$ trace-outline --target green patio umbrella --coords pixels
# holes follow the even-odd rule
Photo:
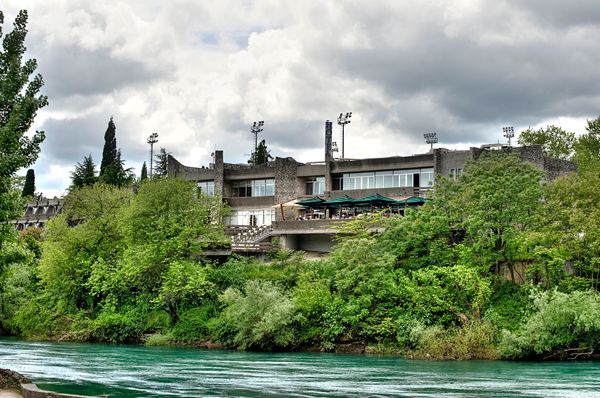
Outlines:
[[[325,200],[317,196],[313,196],[315,197],[300,200],[296,202],[297,204],[307,208],[321,208],[325,207]]]
[[[397,201],[391,198],[386,197],[379,194],[376,194],[358,199],[355,200],[355,204],[363,206],[388,206],[392,205],[397,204]]]
[[[328,207],[351,207],[356,205],[356,200],[346,195],[339,197],[325,201],[324,204]]]

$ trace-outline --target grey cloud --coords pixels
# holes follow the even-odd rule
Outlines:
[[[142,61],[117,58],[111,55],[110,50],[102,48],[93,51],[89,51],[76,47],[46,47],[38,48],[35,54],[38,60],[39,70],[46,83],[44,91],[51,99],[72,96],[72,95],[85,96],[105,94],[127,87],[147,84],[164,76],[164,72],[157,68],[152,69]]]

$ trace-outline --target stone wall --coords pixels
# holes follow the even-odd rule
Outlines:
[[[215,176],[215,168],[200,168],[196,167],[184,166],[171,155],[169,154],[167,157],[167,175],[173,177],[177,177],[181,178],[185,180],[195,181],[206,180],[214,180]],[[221,156],[223,151],[216,151],[221,152]]]
[[[304,192],[298,192],[297,170],[298,164],[292,157],[282,158],[277,157],[275,160],[275,203],[284,203],[296,199],[300,195]]]

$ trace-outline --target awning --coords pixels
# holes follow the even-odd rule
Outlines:
[[[426,199],[421,197],[416,196],[412,196],[405,199],[398,200],[397,202],[399,205],[408,206],[414,206],[423,205],[426,201]]]
[[[325,207],[325,200],[317,196],[314,197],[300,200],[297,201],[297,204],[306,208],[321,208]]]
[[[328,207],[352,207],[356,205],[356,200],[346,195],[339,197],[325,201],[324,204]]]
[[[354,200],[355,205],[382,206],[388,206],[397,204],[397,201],[391,198],[386,197],[379,194],[376,194]]]

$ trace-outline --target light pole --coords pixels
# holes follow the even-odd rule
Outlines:
[[[257,121],[259,122],[254,122],[251,127],[251,132],[254,136],[254,153],[256,153],[257,149],[258,142],[257,141],[258,134],[262,131],[263,131],[264,121]]]
[[[503,127],[502,129],[504,134],[502,135],[507,138],[508,138],[508,144],[510,148],[511,146],[511,140],[514,136],[514,128],[511,126],[507,127]]]
[[[150,169],[149,176],[152,177],[153,167],[153,145],[158,142],[158,135],[157,133],[153,133],[147,138],[147,143],[150,144]]]
[[[425,133],[424,136],[425,139],[427,144],[430,144],[430,152],[433,152],[433,144],[438,142],[438,140],[437,133],[431,132],[433,133]]]
[[[345,125],[351,123],[350,119],[352,115],[352,112],[347,112],[346,114],[340,113],[340,114],[337,120],[338,125],[342,125],[342,131],[341,154],[341,158],[344,159],[345,157]]]

